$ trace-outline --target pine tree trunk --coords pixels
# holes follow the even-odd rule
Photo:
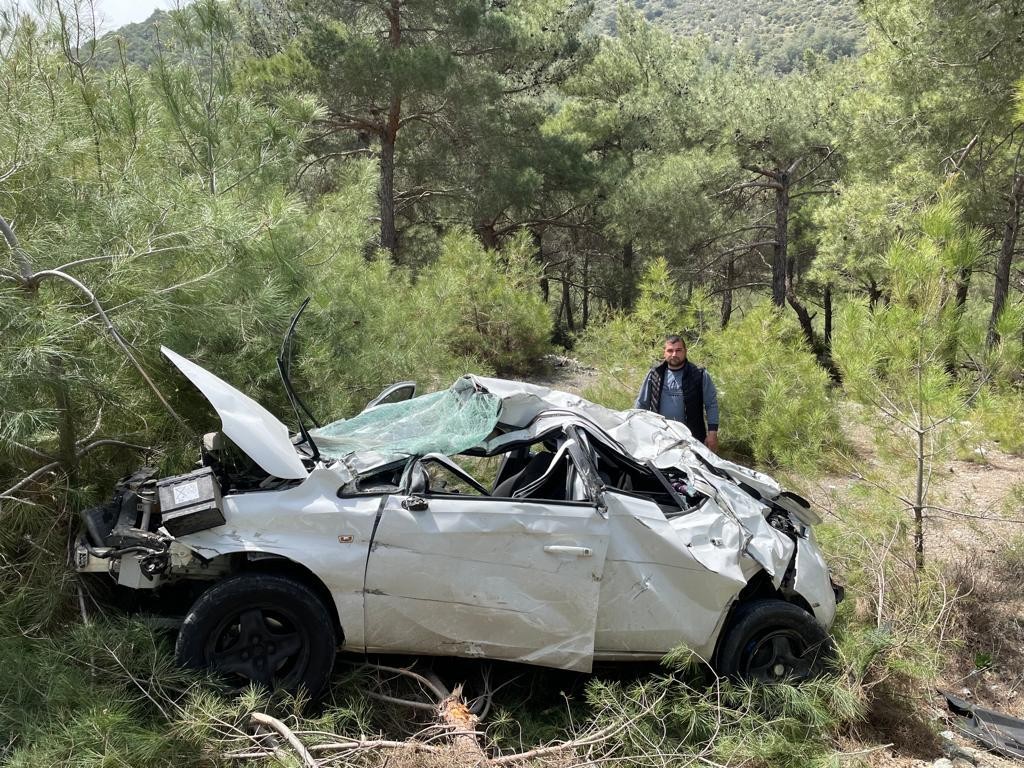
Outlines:
[[[495,229],[494,222],[481,221],[476,224],[475,230],[481,242],[486,248],[494,250],[498,248],[498,237]]]
[[[832,290],[831,284],[826,284],[823,291],[824,329],[823,334],[825,347],[831,357],[831,349],[833,330],[833,313]]]
[[[969,291],[972,273],[969,268],[963,267],[958,272],[956,282],[956,289],[954,299],[954,308],[953,325],[948,335],[944,350],[945,360],[945,370],[951,377],[956,375],[958,362],[957,357],[960,333],[960,326]]]
[[[726,279],[726,285],[723,295],[721,311],[721,329],[726,328],[730,319],[733,306],[733,286],[735,275],[735,259],[731,256],[727,262]]]
[[[917,570],[922,570],[924,566],[924,537],[923,518],[925,503],[925,463],[926,459],[925,448],[925,431],[919,415],[917,430],[916,465],[915,504],[913,508],[914,516],[914,539],[915,563]]]
[[[589,254],[584,253],[583,259],[582,290],[582,302],[581,307],[582,315],[581,322],[584,329],[588,326],[590,310],[589,299]]]
[[[789,188],[789,172],[781,171],[777,175],[775,181],[779,184],[776,188],[775,233],[775,243],[773,247],[772,274],[772,295],[773,303],[780,308],[785,306],[786,300],[786,289],[788,266],[788,221],[790,205]]]
[[[379,200],[381,219],[380,240],[381,248],[388,250],[393,259],[397,259],[397,237],[395,219],[394,170],[395,144],[393,140],[389,141],[385,135],[381,141],[380,163]]]
[[[575,332],[575,325],[572,310],[570,288],[568,276],[568,270],[563,272],[561,281],[562,287],[562,300],[566,322],[566,327],[569,332]]]
[[[395,153],[397,138],[401,117],[401,98],[397,93],[393,93],[390,101],[386,125],[381,133],[379,199],[381,218],[381,228],[380,232],[381,248],[388,250],[393,260],[397,260],[397,234],[395,222]],[[400,0],[391,0],[389,9],[385,13],[389,21],[389,45],[393,48],[397,48],[401,45]]]
[[[636,295],[636,289],[637,281],[635,271],[635,256],[633,242],[629,241],[623,246],[622,253],[622,265],[625,277],[621,297],[621,305],[623,309],[630,310],[634,307]]]
[[[536,250],[536,259],[542,270],[546,270],[546,264],[543,237],[543,231],[538,228],[531,228],[531,234]],[[548,304],[550,300],[550,290],[549,281],[546,275],[546,271],[542,271],[542,275],[539,280],[539,285],[544,303]]]
[[[871,277],[869,283],[868,289],[869,307],[872,311],[875,309],[880,301],[884,298],[883,292],[878,285],[875,279]]]
[[[1016,174],[1011,191],[1009,209],[1004,228],[999,257],[996,264],[994,293],[986,343],[991,349],[999,340],[997,323],[1007,301],[1009,292],[1009,280],[1020,223],[1021,204],[1024,199],[1024,174]]]
[[[796,294],[792,275],[787,275],[786,286],[786,298],[796,314],[800,326],[808,345],[819,363],[828,373],[831,379],[836,383],[840,383],[843,376],[831,356],[830,347],[815,330],[813,324],[813,317],[805,306],[799,299]]]

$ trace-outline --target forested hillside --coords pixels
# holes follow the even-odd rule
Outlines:
[[[705,35],[723,57],[749,56],[769,67],[789,71],[801,61],[807,49],[833,60],[852,55],[859,49],[866,36],[866,29],[853,0],[636,0],[632,5],[649,21],[677,36]],[[598,0],[595,4],[594,20],[605,33],[614,34],[617,3],[613,0]]]
[[[0,764],[14,766],[335,766],[716,765],[720,766],[915,765],[941,756],[939,684],[1016,715],[1024,714],[1020,581],[1024,576],[1023,485],[1014,472],[1024,454],[1024,278],[1020,262],[1024,183],[1024,14],[1016,1],[864,0],[855,6],[764,4],[770,24],[789,40],[821,34],[824,57],[761,41],[761,60],[727,56],[708,38],[670,32],[664,17],[711,20],[711,7],[685,2],[611,10],[549,0],[395,0],[384,5],[357,0],[199,1],[165,16],[141,59],[96,52],[87,4],[0,13],[0,658]],[[353,416],[388,383],[415,379],[423,392],[444,389],[464,371],[551,382],[550,359],[570,364],[583,395],[610,408],[629,408],[667,333],[680,333],[719,387],[722,456],[772,473],[812,501],[824,520],[813,532],[846,596],[832,630],[837,650],[831,674],[800,687],[715,680],[705,661],[681,649],[661,667],[571,674],[512,664],[394,661],[369,669],[359,653],[340,656],[322,707],[252,688],[240,694],[174,665],[174,631],[139,616],[187,609],[147,598],[124,600],[71,570],[68,549],[84,509],[109,500],[116,479],[148,464],[167,477],[194,469],[202,434],[218,427],[216,415],[159,353],[162,344],[216,372],[296,428],[275,360],[295,309],[311,301],[293,338],[291,378],[302,401],[322,421]],[[434,671],[464,688],[481,719],[439,725]],[[806,613],[785,572],[760,585]],[[739,3],[715,11],[716,29],[741,25]],[[713,547],[721,532],[694,533]]]
[[[707,36],[716,55],[724,58],[749,57],[767,67],[787,72],[800,64],[808,50],[831,60],[851,56],[859,50],[866,37],[866,29],[853,0],[816,0],[805,2],[793,0],[757,0],[753,2],[739,2],[735,0],[638,0],[633,6],[650,22],[678,37]],[[164,11],[157,11],[145,21],[126,25],[105,36],[95,55],[97,66],[112,66],[118,63],[121,51],[116,40],[123,40],[123,50],[130,61],[147,68],[154,61],[159,25],[167,20]],[[590,32],[615,35],[618,4],[615,0],[596,0],[589,28]]]
[[[86,56],[93,56],[96,67],[114,67],[120,65],[122,58],[147,70],[156,60],[161,25],[169,26],[169,19],[167,13],[158,9],[143,21],[127,24],[100,37],[98,43],[94,48],[92,40],[84,41],[83,52]]]

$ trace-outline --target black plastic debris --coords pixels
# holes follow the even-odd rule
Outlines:
[[[938,690],[946,699],[950,711],[957,715],[958,719],[955,724],[960,732],[970,736],[998,755],[1013,758],[1024,758],[1024,720],[1012,717],[999,712],[974,705],[945,691]]]

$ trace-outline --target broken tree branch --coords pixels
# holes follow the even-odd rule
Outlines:
[[[260,712],[255,712],[250,715],[251,723],[271,729],[286,740],[299,756],[305,768],[319,768],[318,764],[304,744],[298,738],[284,723],[275,718]]]
[[[33,268],[28,256],[21,248],[17,238],[13,230],[3,216],[0,216],[0,230],[9,246],[20,271],[22,280],[27,286],[31,281],[33,274]]]
[[[360,668],[371,669],[407,677],[419,683],[429,690],[431,694],[435,697],[435,703],[443,700],[451,694],[447,689],[436,677],[432,680],[408,668],[401,668],[375,664],[365,664]]]
[[[368,697],[381,702],[393,704],[423,711],[436,712],[437,706],[434,704],[396,697],[376,692],[371,691],[366,693]]]
[[[164,397],[159,389],[144,370],[129,348],[126,342],[109,318],[94,293],[83,283],[60,269],[34,271],[30,260],[20,246],[13,230],[5,219],[0,215],[0,230],[13,253],[21,274],[21,285],[27,291],[34,292],[45,278],[57,279],[68,283],[83,293],[93,306],[104,325],[133,366],[171,416],[185,429],[189,429],[187,424]]]

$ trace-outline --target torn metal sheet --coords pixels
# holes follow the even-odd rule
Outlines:
[[[775,586],[779,587],[794,553],[796,546],[790,538],[769,524],[764,513],[764,506],[753,501],[750,496],[735,486],[724,482],[717,478],[707,477],[708,481],[715,486],[718,493],[716,497],[722,507],[728,511],[748,535],[743,544],[743,549],[760,564],[772,579]]]
[[[828,567],[820,550],[817,546],[813,530],[807,529],[805,536],[806,545],[803,541],[797,548],[795,564],[795,573],[794,588],[809,604],[819,622],[824,626],[831,626],[836,612],[836,593],[831,581],[826,582],[821,577],[821,573],[828,574]]]
[[[608,492],[604,495],[609,510],[610,538],[598,611],[595,644],[603,658],[658,657],[682,642],[705,658],[711,657],[723,613],[747,581],[740,555],[741,530],[734,522],[712,510],[667,520],[659,507],[652,502],[622,493]]]
[[[1010,758],[1024,759],[1024,720],[993,710],[977,706],[957,697],[950,693],[941,690],[938,692],[946,698],[949,709],[959,717],[954,724],[963,733],[970,736],[995,753]]]

